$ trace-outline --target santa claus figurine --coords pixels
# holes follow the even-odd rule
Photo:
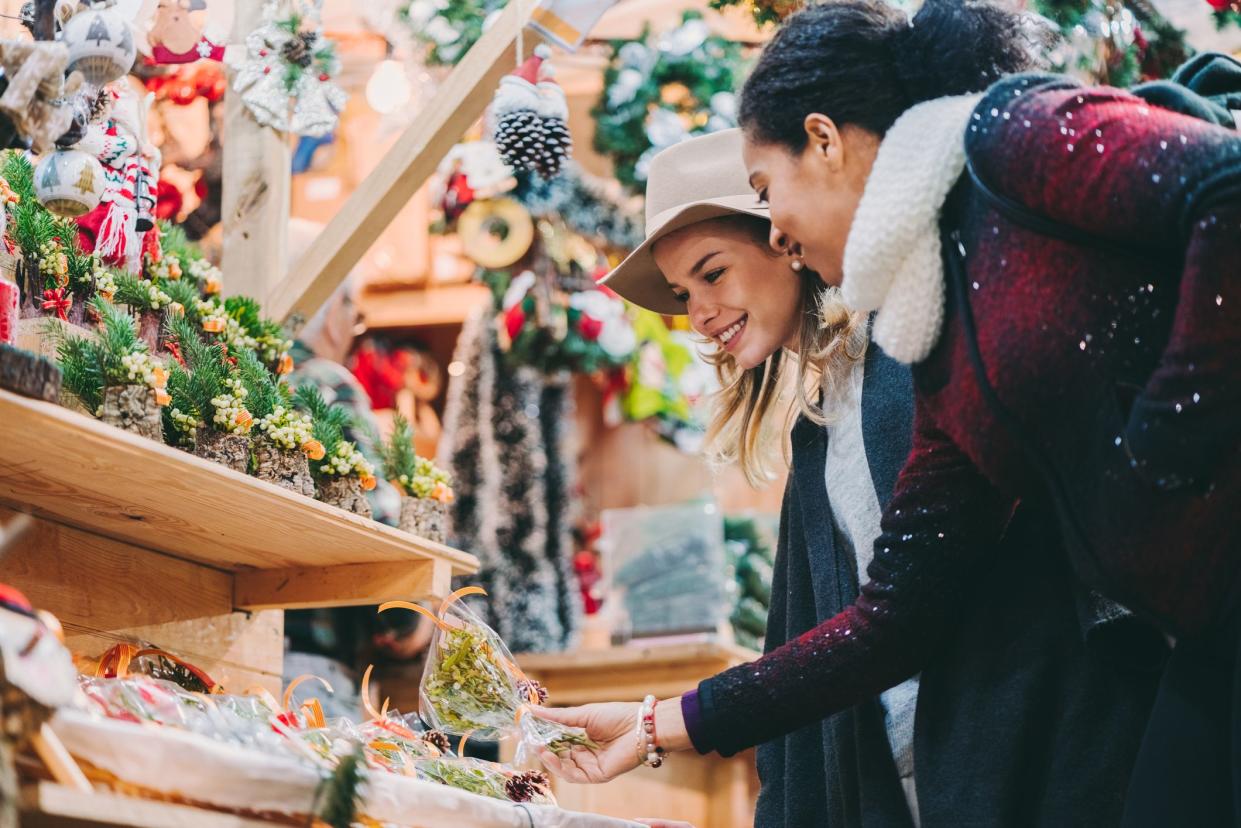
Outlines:
[[[201,59],[223,60],[225,47],[214,43],[204,37],[201,28],[191,14],[206,9],[205,0],[159,0],[152,24],[146,39],[150,45],[152,62],[159,64],[182,64],[195,62]]]
[[[95,209],[78,219],[80,240],[85,251],[94,250],[105,263],[139,273],[145,234],[154,231],[154,211],[161,159],[159,151],[146,137],[146,112],[150,105],[150,96],[141,99],[124,81],[105,88],[100,94],[107,98],[76,147],[93,155],[103,164],[106,184],[100,203]]]

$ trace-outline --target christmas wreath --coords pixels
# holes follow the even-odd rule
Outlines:
[[[603,93],[592,114],[596,121],[594,148],[613,160],[617,179],[637,191],[643,190],[650,161],[658,151],[690,137],[737,126],[735,91],[747,68],[741,45],[711,33],[701,15],[687,11],[680,26],[654,38],[648,28],[637,41],[613,41],[612,52],[605,74]]]
[[[1062,35],[1048,56],[1053,70],[1083,77],[1089,81],[1124,87],[1146,80],[1169,77],[1190,55],[1183,32],[1159,14],[1147,0],[1130,0],[1124,3],[1105,3],[1098,0],[1035,0],[1032,9],[1054,23]]]
[[[426,48],[426,62],[430,65],[453,66],[462,58],[482,35],[489,17],[504,8],[505,0],[401,0],[396,9],[396,20],[407,27],[414,40]]]

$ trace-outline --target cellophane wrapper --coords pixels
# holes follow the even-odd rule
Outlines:
[[[461,601],[449,604],[440,617],[442,627],[437,626],[432,639],[420,687],[421,715],[433,727],[446,733],[490,741],[515,737],[519,739],[518,762],[527,751],[545,748],[559,753],[576,744],[595,747],[583,730],[536,718],[527,711],[531,704],[538,704],[524,683],[524,677],[500,636]]]

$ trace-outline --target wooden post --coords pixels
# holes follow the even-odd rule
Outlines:
[[[264,306],[272,318],[283,319],[294,313],[312,314],[331,294],[393,218],[435,170],[445,155],[486,109],[502,76],[515,67],[517,33],[535,6],[534,0],[514,0],[454,69],[434,97],[363,182],[292,269],[287,278],[267,295]],[[536,32],[528,30],[523,35],[526,54],[542,41]]]
[[[226,94],[223,139],[223,179],[222,202],[223,241],[223,285],[225,294],[245,294],[261,300],[284,276],[287,269],[287,233],[290,205],[291,173],[291,153],[287,138],[269,127],[261,126],[246,108],[239,95],[230,89]],[[231,42],[244,43],[248,34],[262,24],[264,3],[258,0],[235,3],[235,14]]]

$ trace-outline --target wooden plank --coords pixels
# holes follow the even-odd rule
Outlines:
[[[89,793],[78,792],[52,783],[40,783],[23,788],[21,825],[31,828],[104,828],[108,826],[127,826],[131,828],[267,828],[273,823],[181,805],[140,799],[100,790]]]
[[[375,604],[397,599],[412,600],[443,596],[450,592],[451,568],[447,562],[424,560],[408,563],[359,564],[322,568],[305,568],[240,572],[235,575],[234,604],[243,609],[332,607],[337,606]]]
[[[650,692],[662,698],[673,697],[694,688],[698,682],[725,669],[757,658],[758,654],[733,645],[711,644],[682,644],[642,647],[620,647],[597,651],[583,651],[555,654],[524,654],[516,656],[519,666],[548,689],[550,704],[571,705],[610,701],[638,701]]]
[[[235,70],[229,70],[230,89],[226,95],[223,152],[222,222],[223,226],[222,280],[225,293],[249,295],[261,299],[284,275],[288,266],[287,239],[291,192],[291,151],[287,137],[257,122],[230,86]],[[231,42],[244,43],[248,34],[262,24],[264,2],[236,3]]]
[[[360,297],[358,304],[369,329],[396,329],[463,323],[474,310],[491,302],[491,291],[483,285],[469,284],[410,290],[369,291]]]
[[[436,169],[441,160],[486,109],[502,76],[515,68],[516,35],[535,5],[531,0],[517,0],[507,5],[496,21],[455,68],[426,107],[350,197],[348,201],[278,286],[268,294],[264,306],[273,318],[283,319],[296,312],[308,316],[322,305],[393,218]],[[531,30],[524,34],[524,48],[531,51],[542,39]]]
[[[363,563],[412,563],[422,560],[445,560],[456,575],[477,571],[475,557],[349,513],[50,404],[0,391],[0,444],[6,448],[0,457],[0,503],[130,544],[224,570],[327,567]]]
[[[226,615],[233,610],[232,577],[226,573],[37,518],[34,527],[8,550],[0,562],[0,581],[16,586],[39,608],[48,608],[64,622],[104,630],[155,625]]]

